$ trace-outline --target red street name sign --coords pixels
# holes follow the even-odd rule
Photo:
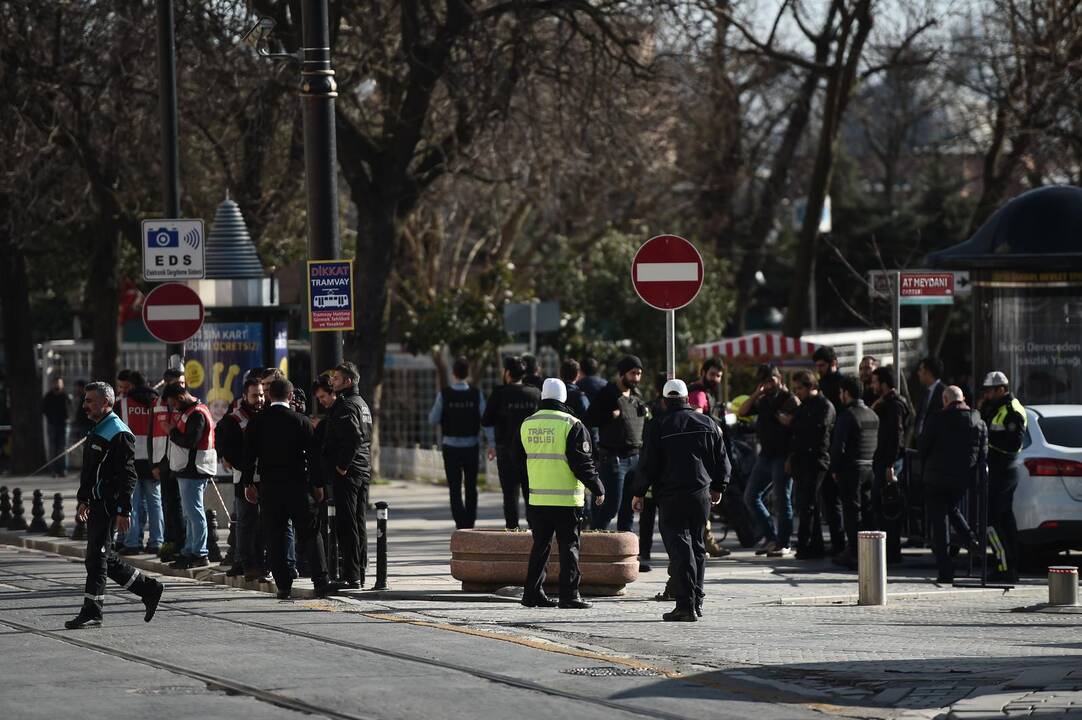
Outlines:
[[[661,235],[650,239],[639,248],[634,257],[631,270],[634,288],[641,299],[650,306],[660,310],[675,310],[686,306],[694,300],[703,285],[703,260],[697,249],[687,239],[671,235]]]
[[[149,292],[144,301],[142,315],[146,329],[155,339],[165,343],[183,343],[199,331],[204,321],[204,306],[198,294],[188,286],[178,283],[163,283]]]
[[[902,272],[900,278],[900,303],[905,304],[952,304],[954,295],[954,274],[950,272],[928,272],[924,273]]]

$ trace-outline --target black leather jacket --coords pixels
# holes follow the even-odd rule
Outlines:
[[[678,496],[690,496],[712,491],[723,492],[729,480],[731,469],[722,434],[717,422],[709,416],[696,412],[686,405],[668,409],[662,418],[648,423],[644,435],[644,443],[633,485],[634,496],[643,497],[648,489],[652,489],[654,498],[661,500]]]
[[[371,412],[354,387],[350,386],[337,393],[337,399],[328,412],[322,450],[323,466],[332,479],[338,474],[338,467],[347,471],[345,477],[356,484],[367,484],[371,479],[371,442],[373,433]]]

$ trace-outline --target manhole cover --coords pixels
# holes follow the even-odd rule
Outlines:
[[[208,688],[204,686],[183,685],[185,686],[167,686],[144,688],[137,688],[129,690],[131,694],[161,696],[164,695],[172,696],[191,695],[201,695],[209,692]]]
[[[635,676],[659,676],[662,674],[651,669],[601,666],[599,667],[584,667],[567,669],[560,671],[565,674],[592,677]]]

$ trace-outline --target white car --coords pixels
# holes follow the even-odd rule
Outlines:
[[[1082,405],[1036,405],[1027,407],[1028,425],[1020,457],[1029,473],[1020,482],[1014,498],[1014,510],[1019,531],[1019,542],[1025,550],[1053,550],[1082,549]]]

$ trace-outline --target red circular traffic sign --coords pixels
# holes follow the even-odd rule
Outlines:
[[[204,321],[204,306],[198,294],[188,286],[178,283],[165,283],[156,287],[147,294],[142,309],[142,317],[147,331],[156,339],[165,343],[183,343],[199,331]]]
[[[697,249],[686,239],[672,235],[661,235],[652,238],[642,245],[636,253],[632,263],[632,280],[636,292],[645,303],[659,310],[676,310],[684,307],[694,300],[703,285],[703,260]]]

